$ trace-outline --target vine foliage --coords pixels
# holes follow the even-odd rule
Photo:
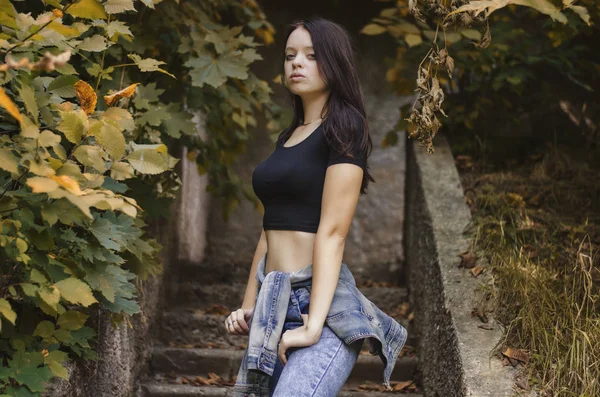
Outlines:
[[[234,209],[241,193],[254,198],[228,166],[245,150],[249,127],[256,125],[256,111],[267,113],[270,129],[277,130],[280,109],[270,103],[270,86],[250,72],[250,65],[261,58],[255,47],[273,42],[273,30],[255,1],[68,0],[22,1],[0,0],[0,47],[4,56],[0,71],[0,396],[40,396],[48,381],[55,377],[69,378],[65,363],[75,358],[96,359],[93,315],[101,306],[117,324],[140,312],[136,283],[162,271],[158,257],[160,245],[146,234],[146,220],[164,213],[165,204],[174,198],[180,182],[174,170],[182,146],[188,147],[188,157],[197,161],[199,171],[211,173],[210,190],[225,199],[224,216]]]

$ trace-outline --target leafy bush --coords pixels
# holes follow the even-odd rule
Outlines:
[[[566,1],[562,2],[545,0],[523,1],[518,0],[468,1],[422,1],[402,0],[385,9],[361,30],[365,35],[390,34],[398,43],[395,59],[388,59],[387,81],[399,93],[405,95],[417,92],[415,102],[401,109],[401,118],[394,130],[389,132],[386,143],[396,142],[398,131],[406,129],[411,136],[433,152],[431,141],[443,123],[447,125],[449,134],[461,134],[466,129],[469,134],[478,136],[474,141],[484,150],[481,135],[506,134],[525,137],[532,129],[543,131],[550,127],[547,116],[563,113],[572,119],[590,139],[597,141],[597,124],[593,117],[597,104],[592,94],[598,88],[597,73],[599,60],[594,48],[599,33],[592,23],[600,18],[600,6],[594,0]],[[448,108],[447,119],[443,107],[445,100],[449,101],[444,107]]]
[[[154,0],[97,0],[26,2],[0,0],[0,46],[6,55],[0,71],[0,248],[0,395],[38,396],[52,377],[69,377],[63,364],[72,358],[95,359],[94,342],[95,330],[88,320],[95,305],[102,305],[117,323],[140,311],[135,282],[162,271],[158,256],[160,245],[146,234],[144,217],[159,214],[181,184],[173,170],[179,160],[173,155],[181,145],[187,146],[201,169],[211,172],[211,190],[226,199],[228,212],[235,207],[240,191],[252,197],[227,166],[244,150],[248,126],[255,125],[254,109],[267,112],[273,119],[269,127],[277,130],[278,107],[269,103],[270,87],[247,70],[252,62],[261,59],[254,48],[261,45],[241,32],[245,27],[268,43],[272,41],[272,28],[254,1],[218,1],[182,2]],[[204,114],[207,139],[200,139],[194,114]],[[221,25],[221,11],[242,25],[231,28]]]

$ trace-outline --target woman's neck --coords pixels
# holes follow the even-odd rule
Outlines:
[[[320,94],[320,95],[308,98],[302,98],[304,117],[303,124],[311,121],[317,120],[325,116],[322,113],[325,104],[328,98],[329,92],[324,92]]]

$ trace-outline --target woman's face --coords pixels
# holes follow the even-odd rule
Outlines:
[[[299,26],[290,35],[286,43],[284,66],[286,87],[294,94],[304,97],[321,94],[325,92],[327,88],[320,74],[312,45],[310,33],[303,27]]]

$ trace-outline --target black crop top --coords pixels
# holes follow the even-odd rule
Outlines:
[[[329,165],[340,163],[353,163],[364,169],[364,155],[357,152],[355,158],[342,155],[330,148],[324,134],[322,123],[311,134],[302,141],[290,147],[286,147],[278,142],[272,154],[255,168],[252,177],[253,189],[265,208],[263,223],[264,230],[295,230],[316,233],[320,221],[322,196],[324,185],[326,170]]]

